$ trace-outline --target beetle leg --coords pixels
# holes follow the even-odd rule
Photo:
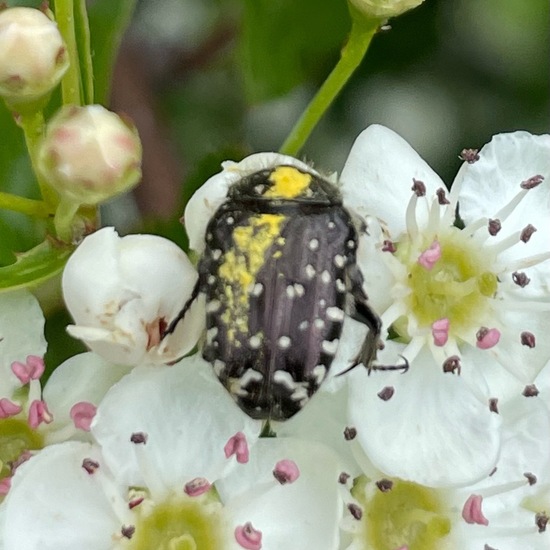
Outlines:
[[[163,338],[172,333],[173,333],[178,323],[183,319],[200,292],[201,283],[199,277],[196,282],[191,294],[189,298],[182,309],[175,318],[171,321],[169,325],[163,333],[161,338]]]
[[[367,368],[369,375],[372,370],[380,370],[384,371],[401,370],[405,372],[409,369],[409,364],[406,358],[402,356],[405,365],[377,365],[372,363],[376,360],[377,351],[383,347],[380,337],[382,325],[381,320],[368,304],[368,298],[362,287],[362,277],[356,268],[350,274],[350,293],[353,298],[353,310],[350,315],[353,319],[366,325],[369,329],[358,354],[355,358],[350,366],[338,375],[345,374],[360,364],[363,364]]]

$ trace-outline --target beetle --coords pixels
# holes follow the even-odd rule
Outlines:
[[[212,363],[217,376],[244,412],[255,419],[286,420],[301,410],[326,377],[337,349],[346,313],[369,328],[359,353],[345,373],[361,363],[368,369],[407,369],[409,365],[381,366],[373,364],[380,344],[381,320],[369,306],[363,287],[363,278],[356,261],[358,230],[336,186],[317,175],[290,165],[283,164],[248,175],[230,186],[227,196],[208,223],[205,236],[206,247],[198,266],[198,280],[187,303],[164,333],[171,334],[200,292],[206,295],[206,338],[202,350],[203,358]]]

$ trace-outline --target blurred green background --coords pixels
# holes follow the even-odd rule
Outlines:
[[[143,0],[139,2],[98,0],[89,2],[94,44],[94,64],[108,65],[117,34],[135,6],[116,64],[109,102],[112,109],[130,114],[138,126],[144,145],[144,176],[142,185],[130,195],[112,201],[103,210],[103,223],[115,225],[121,233],[146,231],[164,235],[186,247],[184,232],[178,220],[187,197],[219,168],[219,161],[230,158],[236,160],[253,151],[277,150],[294,123],[337,60],[351,24],[345,0]],[[459,165],[458,153],[465,147],[479,148],[497,133],[523,129],[536,133],[547,133],[550,111],[548,62],[550,58],[549,3],[545,0],[427,0],[419,8],[391,21],[391,28],[377,34],[362,65],[312,135],[301,155],[322,171],[340,171],[356,135],[370,123],[381,123],[403,135],[450,185]],[[36,187],[25,152],[23,139],[10,114],[1,108],[0,188],[29,197],[36,196]],[[43,227],[21,216],[0,212],[0,261],[5,265],[13,260],[12,252],[28,249],[43,238]],[[63,332],[68,319],[61,309],[55,282],[43,293],[55,297],[48,313],[47,336],[51,346],[46,359],[50,368],[79,348]],[[98,80],[99,91],[107,97],[106,83]],[[22,1],[9,4],[40,5],[35,1]]]

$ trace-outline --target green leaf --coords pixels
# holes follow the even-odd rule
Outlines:
[[[343,0],[326,0],[322,2],[315,0],[280,0],[276,2],[272,0],[245,0],[245,7],[243,19],[243,29],[239,51],[247,95],[251,101],[263,101],[283,95],[298,85],[311,80],[322,81],[337,60],[339,51],[351,26],[347,3]]]
[[[88,15],[91,38],[91,46],[95,87],[95,102],[104,105],[108,104],[113,66],[120,43],[125,30],[130,20],[136,4],[136,0],[118,0],[114,2],[110,0],[97,0],[91,4],[88,10]]]
[[[28,251],[17,255],[16,263],[0,268],[0,292],[5,291],[11,291],[20,288],[25,288],[34,287],[42,283],[60,273],[71,254],[74,249],[72,246],[56,246],[48,241],[44,241],[39,245]]]
[[[90,31],[86,5],[85,0],[76,0],[75,7],[75,32],[79,58],[79,64],[81,75],[82,92],[84,104],[92,104],[94,101],[94,81],[90,37]]]

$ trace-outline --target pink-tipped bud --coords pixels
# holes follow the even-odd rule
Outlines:
[[[99,105],[88,105],[83,107],[69,106],[63,107],[49,122],[44,139],[40,145],[38,167],[43,177],[63,198],[78,204],[95,205],[128,190],[138,183],[141,177],[141,168],[142,148],[136,129],[132,124]]]
[[[0,12],[0,94],[12,108],[21,112],[25,110],[25,106],[35,103],[46,97],[59,83],[69,66],[69,60],[65,45],[55,22],[51,20],[40,10],[26,7],[15,7],[6,9]]]
[[[420,5],[425,0],[349,0],[351,4],[363,14],[369,18],[379,19],[383,20],[400,15]]]

